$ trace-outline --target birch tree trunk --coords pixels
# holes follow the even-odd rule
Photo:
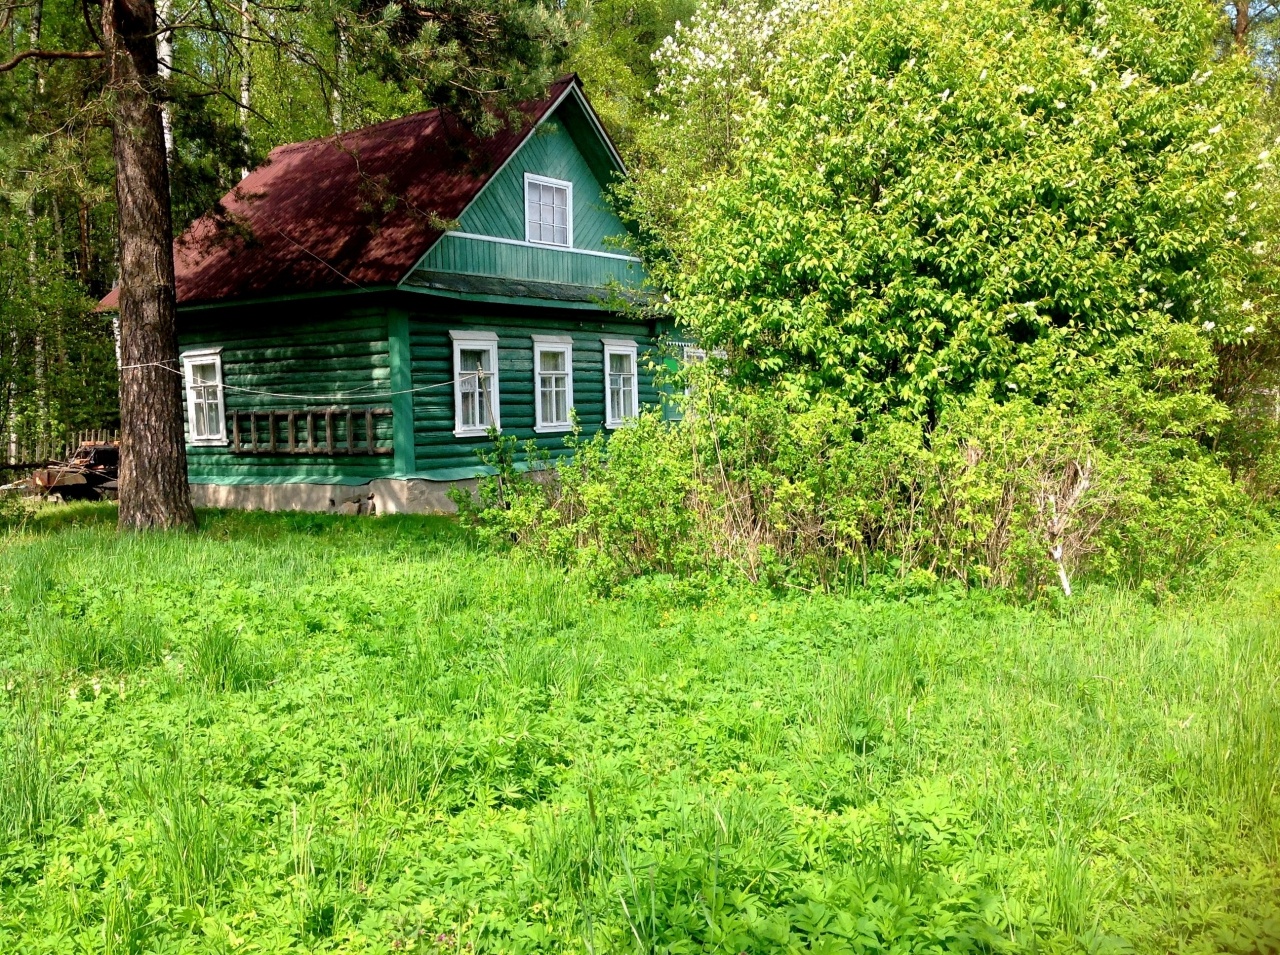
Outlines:
[[[123,529],[190,527],[196,524],[187,476],[176,331],[176,314],[170,197],[162,117],[158,102],[159,84],[155,9],[151,0],[103,0],[103,44],[108,58],[119,227],[120,278],[119,303],[121,377],[120,386],[121,441],[119,526]]]
[[[347,61],[347,54],[345,36],[341,23],[338,23],[336,34],[336,81],[332,91],[331,112],[331,121],[335,134],[344,133],[343,104],[340,84],[345,76]]]
[[[240,10],[241,14],[241,71],[238,104],[238,119],[242,135],[247,145],[249,136],[248,123],[251,87],[250,54],[248,39],[250,25],[249,0],[241,0]],[[241,169],[241,179],[246,178],[251,170],[246,167]]]
[[[173,48],[173,34],[168,28],[171,23],[172,0],[157,0],[156,15],[160,31],[157,35],[158,76],[163,83],[167,84],[172,74]],[[161,113],[166,159],[171,165],[173,157],[174,143],[171,111],[167,96],[161,105]]]

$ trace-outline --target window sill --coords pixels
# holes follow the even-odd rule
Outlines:
[[[572,424],[567,422],[562,424],[548,425],[535,425],[534,429],[535,433],[544,434],[567,433],[572,431]]]
[[[213,438],[189,439],[187,442],[188,446],[197,447],[225,447],[229,446],[229,439],[225,437]]]
[[[453,432],[456,438],[484,438],[488,436],[490,429],[486,428],[479,429],[473,428],[455,428]],[[500,434],[502,429],[499,426],[496,430]]]

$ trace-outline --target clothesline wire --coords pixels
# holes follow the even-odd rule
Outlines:
[[[341,400],[349,398],[370,399],[379,399],[420,392],[445,387],[451,387],[464,379],[451,379],[451,380],[395,391],[372,393],[364,391],[370,385],[354,391],[321,395],[302,395],[272,392],[223,383],[220,387],[226,390],[266,397],[293,400],[316,402]],[[156,367],[181,376],[183,371],[173,367],[168,361],[139,363],[121,366],[121,371],[139,368]],[[475,377],[468,374],[467,379]],[[476,374],[483,375],[484,371]]]

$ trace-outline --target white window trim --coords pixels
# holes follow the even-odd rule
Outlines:
[[[229,442],[226,434],[225,395],[221,354],[222,347],[215,347],[189,350],[180,355],[183,368],[184,389],[187,409],[187,444],[194,446],[226,446]],[[193,392],[192,365],[211,363],[215,364],[218,401],[218,419],[220,427],[219,434],[197,438],[194,434],[195,410],[195,400]]]
[[[525,172],[524,177],[524,204],[522,212],[526,227],[525,241],[538,247],[559,248],[572,248],[574,244],[573,186],[572,182]],[[565,188],[567,193],[566,202],[567,245],[561,245],[557,243],[540,241],[533,238],[529,229],[528,200],[529,187],[531,183],[545,184]]]
[[[533,381],[535,400],[535,419],[534,432],[539,433],[562,433],[572,430],[572,412],[574,408],[573,381],[573,340],[570,336],[552,335],[533,335]],[[570,413],[570,420],[556,424],[543,424],[541,377],[541,355],[547,352],[563,352],[566,358],[566,391],[567,407]]]
[[[612,417],[612,411],[610,407],[609,362],[610,356],[614,354],[625,354],[631,356],[632,366],[632,406],[635,414],[639,414],[639,384],[638,351],[637,343],[633,340],[602,338],[603,354],[604,414],[604,428],[615,429],[624,425],[628,419],[616,419]]]
[[[685,368],[692,364],[699,363],[697,364],[706,363],[708,356],[706,350],[695,346],[686,344],[683,347],[682,361]],[[691,396],[693,392],[692,383],[686,378],[684,393],[687,396]]]
[[[462,407],[462,395],[460,365],[460,354],[463,349],[489,351],[492,370],[492,427],[501,433],[499,372],[498,361],[498,336],[492,332],[463,330],[450,330],[449,334],[452,341],[452,366],[455,413],[455,424],[454,433],[456,437],[485,437],[490,429],[486,427],[463,426],[461,421]]]
[[[677,343],[681,346],[683,367],[687,367],[694,364],[701,364],[713,358],[719,361],[727,361],[727,352],[723,349],[714,349],[709,352],[705,349],[693,343]],[[683,391],[687,395],[692,394],[692,384],[687,382]]]

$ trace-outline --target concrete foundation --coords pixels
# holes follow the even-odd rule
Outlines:
[[[353,514],[432,513],[456,513],[456,507],[447,494],[452,487],[463,487],[474,493],[478,482],[475,478],[456,481],[434,481],[419,479],[378,479],[363,485],[293,484],[231,485],[197,484],[190,485],[195,506],[233,509],[275,511],[306,511]]]

